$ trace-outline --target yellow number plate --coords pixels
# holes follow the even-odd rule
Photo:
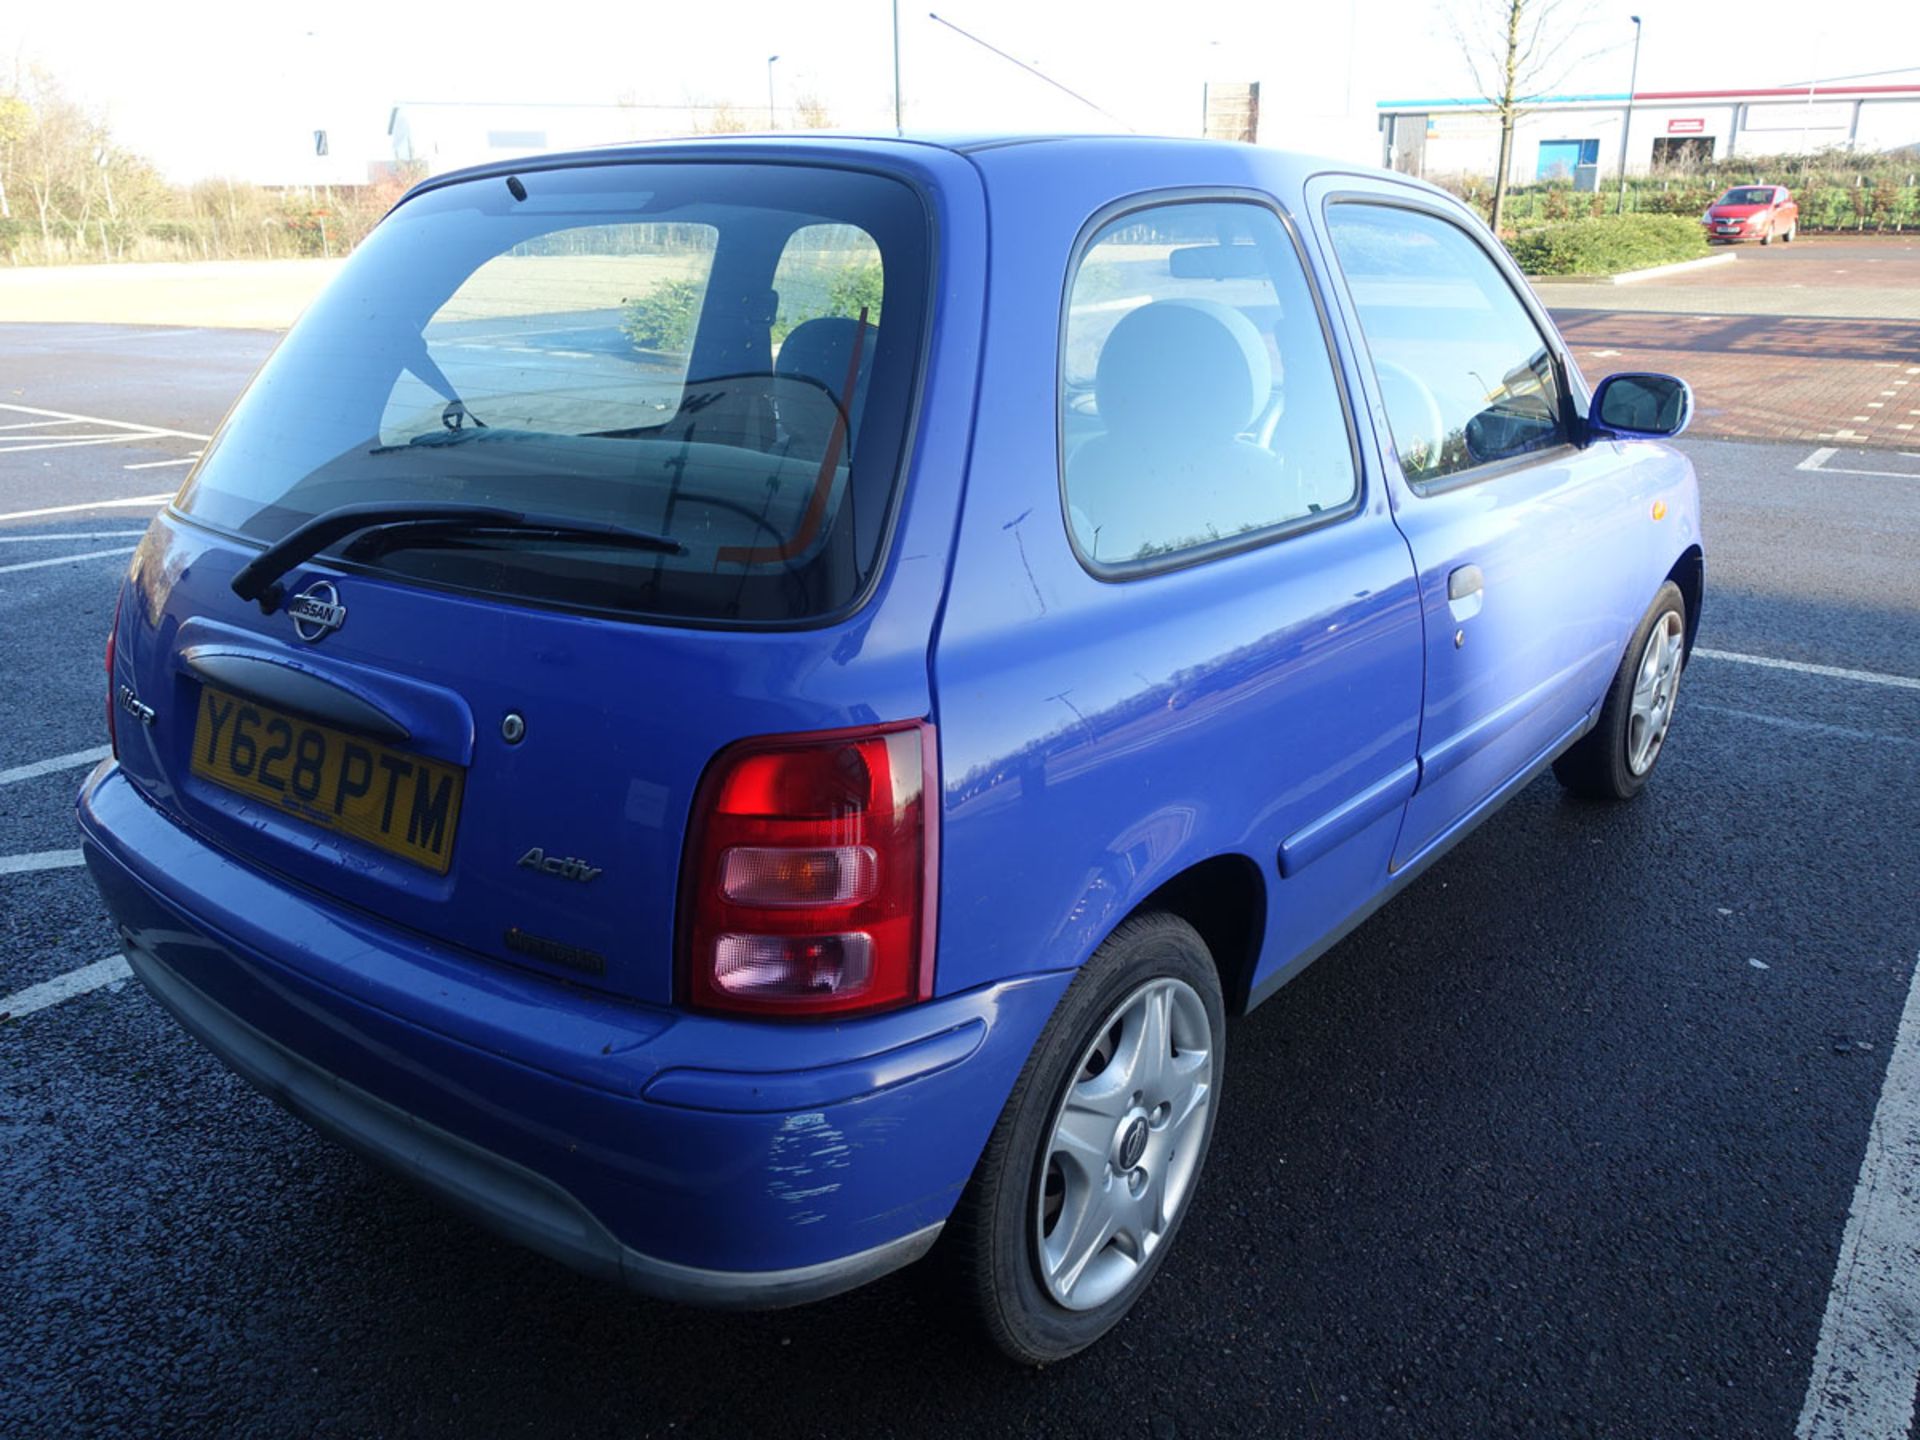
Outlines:
[[[444,875],[449,867],[464,782],[464,771],[302,719],[211,687],[202,690],[195,731],[192,770],[213,783],[266,803],[287,814],[349,836]]]

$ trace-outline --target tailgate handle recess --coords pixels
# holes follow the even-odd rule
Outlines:
[[[214,647],[192,647],[181,653],[181,661],[189,671],[211,684],[336,727],[385,741],[404,742],[411,738],[409,729],[391,714],[360,695],[332,681],[286,663]]]

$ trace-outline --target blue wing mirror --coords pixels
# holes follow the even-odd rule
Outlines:
[[[1618,373],[1603,380],[1592,396],[1587,427],[1589,441],[1603,438],[1622,439],[1672,438],[1683,432],[1692,417],[1693,401],[1689,384],[1676,377],[1652,373]]]

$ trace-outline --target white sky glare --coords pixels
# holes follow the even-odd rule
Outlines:
[[[221,0],[99,0],[87,6],[16,0],[0,11],[0,73],[38,63],[109,120],[119,145],[149,157],[176,181],[214,176],[297,181],[311,157],[311,131],[326,127],[335,158],[387,159],[386,118],[396,101],[729,103],[756,126],[765,120],[768,56],[774,54],[777,105],[811,93],[843,128],[891,127],[892,65],[888,0],[708,0],[703,5],[589,2],[543,7],[478,0],[452,7],[332,0],[325,4]],[[1051,75],[1143,132],[1196,133],[1204,81],[1262,81],[1263,140],[1377,159],[1374,107],[1378,100],[1466,95],[1471,85],[1447,17],[1493,0],[1358,0],[1289,6],[1269,0],[1049,2],[1038,0],[933,0],[937,12]],[[1735,7],[1698,0],[1644,0],[1640,89],[1734,88],[1920,65],[1920,4],[1910,0],[1822,0],[1816,21],[1804,4],[1752,0]],[[902,86],[909,129],[1113,129],[1105,119],[928,19],[926,0],[901,3]],[[1563,90],[1618,92],[1626,89],[1634,0],[1588,5]],[[1920,83],[1920,70],[1890,79]]]

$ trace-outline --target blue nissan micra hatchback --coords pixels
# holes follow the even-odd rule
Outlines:
[[[687,1302],[768,1307],[828,1296],[937,1250],[999,1346],[1030,1362],[1070,1355],[1115,1324],[1161,1264],[1197,1189],[1224,1083],[1224,1018],[1271,995],[1545,767],[1583,796],[1630,798],[1659,758],[1701,606],[1702,555],[1693,472],[1667,447],[1692,403],[1677,379],[1617,375],[1593,393],[1503,250],[1462,207],[1425,184],[1251,147],[1143,139],[1036,137],[951,141],[746,138],[568,154],[432,179],[394,209],[268,361],[135,555],[106,651],[114,750],[79,797],[86,856],[140,979],[189,1032],[287,1108],[513,1237],[582,1269]]]

